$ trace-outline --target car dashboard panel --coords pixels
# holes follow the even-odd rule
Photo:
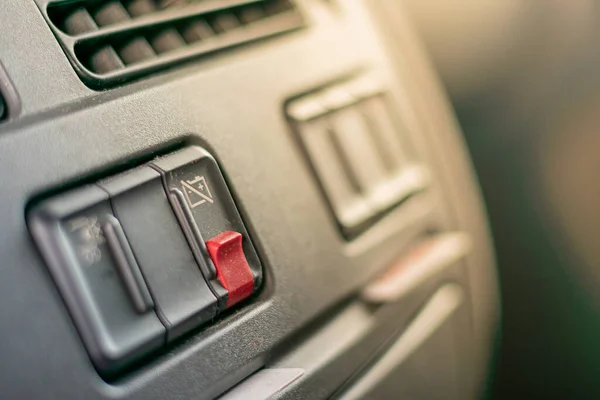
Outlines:
[[[499,314],[494,259],[484,208],[466,149],[443,92],[401,6],[392,0],[364,1],[343,0],[69,1],[30,0],[0,4],[0,95],[0,150],[2,191],[0,213],[0,319],[1,349],[0,390],[7,398],[166,399],[248,399],[477,398],[483,392]]]

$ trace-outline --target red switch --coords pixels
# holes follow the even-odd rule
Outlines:
[[[254,287],[254,278],[243,251],[241,234],[233,231],[226,231],[210,239],[206,243],[207,249],[217,271],[217,277],[222,285],[228,292],[227,309],[252,294]]]

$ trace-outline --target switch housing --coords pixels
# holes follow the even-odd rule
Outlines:
[[[251,295],[260,287],[262,280],[261,263],[218,165],[213,157],[201,147],[189,147],[116,176],[40,201],[30,209],[27,216],[30,231],[46,262],[96,368],[103,376],[112,377],[168,343],[211,321],[220,312],[237,304]]]

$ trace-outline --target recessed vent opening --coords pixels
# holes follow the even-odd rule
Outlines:
[[[0,123],[4,120],[6,119],[8,113],[7,112],[7,108],[3,97],[1,93],[0,94]]]
[[[80,0],[52,2],[47,6],[47,15],[58,37],[79,74],[90,85],[103,87],[136,78],[149,72],[168,67],[189,59],[302,27],[305,22],[292,0],[114,0],[104,1]]]

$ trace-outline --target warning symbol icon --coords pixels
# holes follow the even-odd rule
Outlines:
[[[196,176],[191,180],[181,180],[182,189],[184,193],[186,199],[189,205],[192,209],[207,202],[214,203],[213,198],[207,183],[204,176]]]

